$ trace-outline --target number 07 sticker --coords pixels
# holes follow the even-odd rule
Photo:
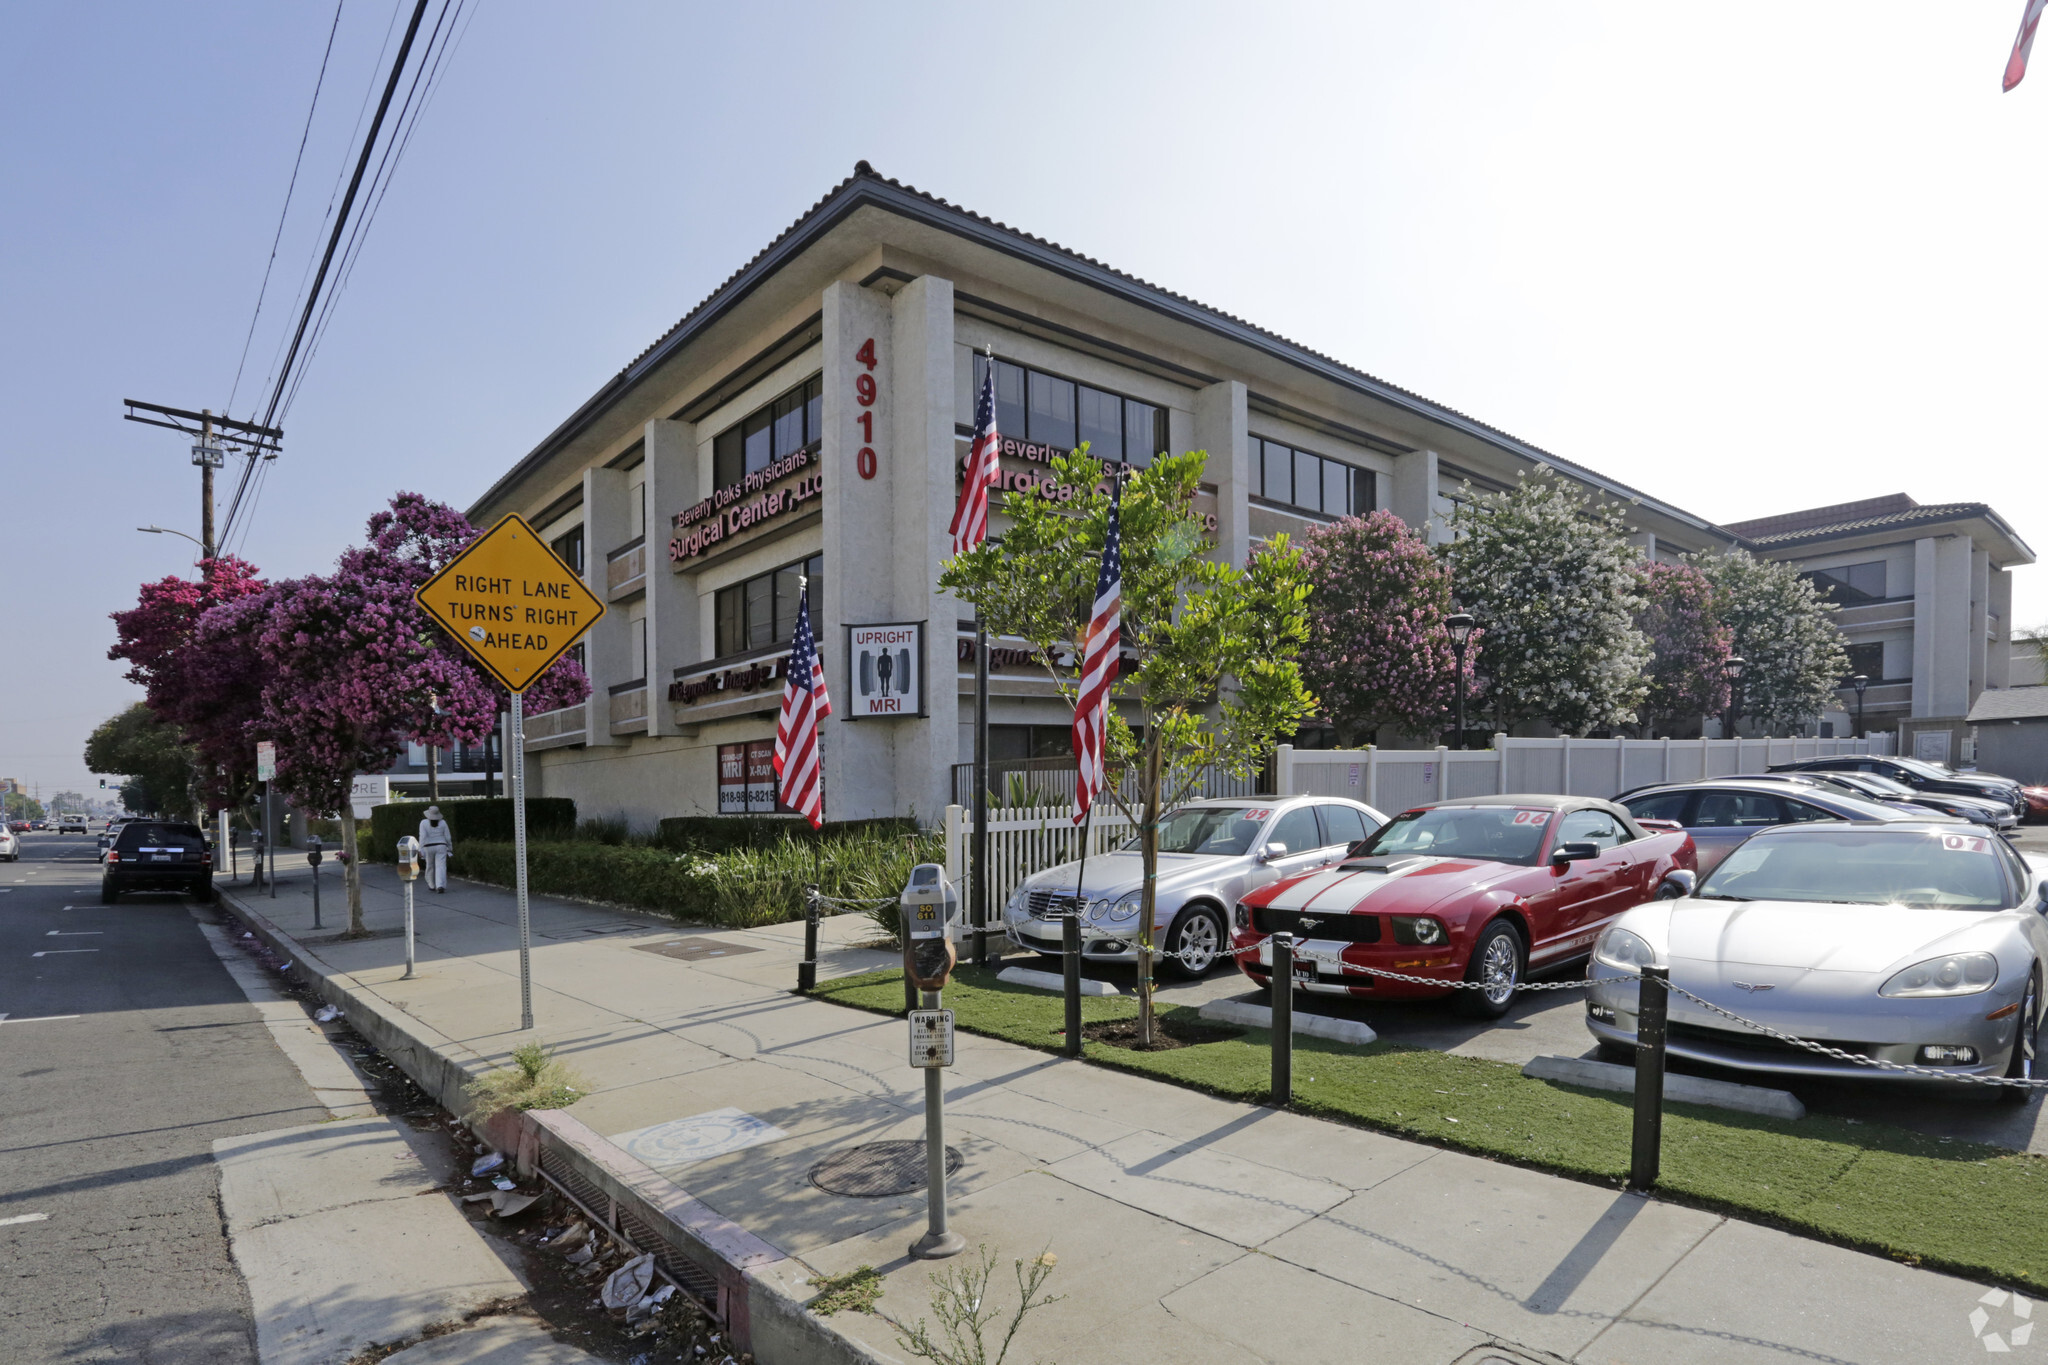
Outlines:
[[[1948,851],[1960,851],[1976,853],[1989,853],[1989,843],[1987,839],[1976,836],[1951,834],[1942,836],[1943,848]]]

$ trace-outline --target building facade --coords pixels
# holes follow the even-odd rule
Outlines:
[[[958,769],[972,758],[970,610],[937,590],[981,366],[995,363],[1004,488],[1054,500],[1071,495],[1051,477],[1050,459],[1085,439],[1094,454],[1142,466],[1162,450],[1205,450],[1209,460],[1198,505],[1222,558],[1242,563],[1255,542],[1354,512],[1387,508],[1436,539],[1464,490],[1504,489],[1529,470],[1548,469],[1623,505],[1646,558],[1740,545],[1738,534],[1228,315],[880,176],[864,164],[567,418],[468,509],[480,527],[514,511],[531,521],[609,606],[582,646],[594,693],[584,705],[528,718],[529,783],[537,793],[575,798],[583,814],[633,820],[773,810],[772,738],[795,603],[806,580],[835,709],[822,741],[827,819],[911,814],[932,822],[963,788]],[[1065,755],[1071,716],[1040,666],[998,640],[991,677],[991,747],[996,760]]]
[[[1972,709],[1986,690],[2014,686],[2011,570],[2034,562],[2033,553],[1994,509],[1983,503],[1923,505],[1903,493],[1728,524],[1760,556],[1792,563],[1841,609],[1835,619],[1848,641],[1850,675],[1868,678],[1863,697],[1865,729],[1898,731],[1901,753],[1948,763],[1966,759]],[[1857,709],[1854,688],[1840,689],[1846,712]]]

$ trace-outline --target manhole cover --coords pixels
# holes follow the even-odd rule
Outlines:
[[[889,1140],[861,1145],[829,1156],[814,1166],[808,1174],[813,1183],[826,1192],[853,1197],[882,1197],[909,1193],[926,1188],[927,1146],[923,1140]],[[957,1148],[946,1147],[946,1170],[949,1177],[958,1170],[963,1161]]]
[[[665,941],[661,943],[634,945],[634,949],[685,961],[694,961],[757,952],[762,950],[750,945],[729,943],[702,938],[690,938]]]

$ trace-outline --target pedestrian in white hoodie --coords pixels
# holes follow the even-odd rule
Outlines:
[[[452,850],[452,834],[437,805],[431,805],[426,810],[425,817],[420,823],[417,837],[426,861],[426,877],[428,888],[436,892],[445,892],[448,860]]]

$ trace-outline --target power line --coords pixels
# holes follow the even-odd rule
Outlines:
[[[264,301],[291,204],[308,139],[318,104],[345,0],[338,0],[309,107],[272,246],[267,262],[255,307],[238,364],[228,403],[223,411],[230,410],[237,394]]]

